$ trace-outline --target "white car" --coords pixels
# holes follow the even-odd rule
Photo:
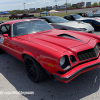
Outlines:
[[[43,19],[53,26],[53,27],[57,29],[68,30],[80,31],[90,33],[94,33],[94,29],[90,24],[82,22],[83,21],[69,21],[61,17],[55,16],[42,16],[44,17],[40,17],[39,19]]]

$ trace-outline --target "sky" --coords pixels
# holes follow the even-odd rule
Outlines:
[[[49,6],[53,6],[57,4],[58,6],[59,4],[59,6],[64,4],[65,2],[66,4],[66,0],[0,0],[0,11],[16,10],[23,10],[24,8],[24,4],[22,3],[27,3],[25,5],[25,9],[34,8],[39,8]],[[71,0],[67,0],[67,3],[75,4],[76,3],[82,2],[82,0]],[[92,0],[86,1],[88,0],[83,0],[85,2],[89,2],[94,3],[95,1],[96,0]]]

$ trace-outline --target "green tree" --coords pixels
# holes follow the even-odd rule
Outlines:
[[[91,5],[94,6],[98,6],[98,4],[99,3],[95,2]]]

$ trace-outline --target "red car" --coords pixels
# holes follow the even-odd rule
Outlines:
[[[0,52],[1,54],[3,50],[4,51],[12,55],[20,60],[24,62],[24,64],[27,74],[32,81],[35,82],[43,81],[48,75],[48,74],[52,76],[56,79],[62,82],[66,83],[70,81],[76,77],[80,74],[96,68],[99,67],[100,63],[100,36],[98,35],[88,33],[78,32],[76,31],[60,30],[55,29],[46,22],[40,19],[24,19],[22,20],[16,20],[5,22],[0,25]]]

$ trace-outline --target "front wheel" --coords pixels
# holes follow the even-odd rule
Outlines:
[[[38,62],[31,57],[27,55],[25,55],[24,58],[24,64],[26,72],[31,81],[36,82],[34,83],[42,81],[47,77],[47,73],[46,72],[41,66]]]
[[[4,53],[4,52],[1,48],[0,50],[0,54]]]

